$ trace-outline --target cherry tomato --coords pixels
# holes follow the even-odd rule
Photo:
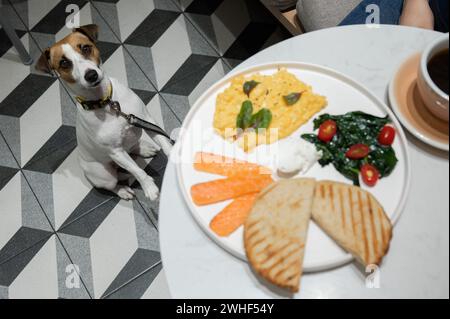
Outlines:
[[[376,167],[373,167],[375,166],[368,164],[366,164],[361,167],[361,175],[363,180],[365,184],[371,187],[375,186],[379,180],[380,178],[380,174]]]
[[[396,136],[396,132],[394,128],[390,126],[386,125],[387,126],[384,126],[380,133],[378,137],[378,140],[379,144],[386,146],[389,146],[393,144]]]
[[[347,158],[355,160],[362,159],[368,156],[370,152],[370,147],[364,144],[356,144],[350,148],[346,154],[346,156]]]
[[[319,135],[318,136],[320,140],[326,143],[330,142],[333,139],[337,132],[337,123],[332,120],[328,120],[321,124],[319,131]]]

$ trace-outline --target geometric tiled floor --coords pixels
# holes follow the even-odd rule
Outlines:
[[[57,78],[39,74],[32,67],[21,64],[15,51],[0,27],[0,298],[168,298],[159,250],[158,231],[158,203],[147,200],[138,184],[134,185],[138,195],[134,202],[123,201],[108,192],[92,189],[81,173],[77,159],[77,148],[75,134],[75,104],[63,83]],[[69,4],[78,5],[80,24],[96,23],[100,26],[99,45],[106,72],[131,88],[140,96],[155,119],[169,132],[180,126],[190,107],[206,88],[229,72],[234,66],[264,48],[288,37],[256,0],[97,0],[2,0],[13,26],[35,61],[44,49],[71,32],[65,25],[72,14],[65,11]],[[167,160],[163,154],[140,164],[161,185]]]

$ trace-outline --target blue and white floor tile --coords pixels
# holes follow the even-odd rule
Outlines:
[[[109,192],[93,189],[85,179],[78,164],[75,129],[76,111],[74,100],[61,79],[37,73],[32,66],[23,66],[5,33],[0,30],[0,298],[170,298],[161,260],[158,236],[159,202],[146,199],[138,183],[132,184],[138,198],[131,202],[122,201]],[[231,68],[260,50],[283,39],[287,35],[273,21],[258,1],[210,0],[0,0],[3,8],[25,47],[36,62],[45,49],[72,31],[66,24],[78,21],[80,25],[94,23],[100,26],[98,45],[106,72],[131,88],[142,100],[156,121],[169,132],[179,127],[194,102],[208,87],[228,73]],[[150,160],[139,162],[161,187],[168,158],[161,154]]]

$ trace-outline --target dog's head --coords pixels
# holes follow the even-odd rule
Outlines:
[[[96,42],[98,37],[98,25],[87,25],[74,29],[72,33],[51,47],[46,49],[35,66],[37,70],[51,74],[53,70],[74,90],[95,88],[102,82],[104,75],[101,65],[101,60],[99,51],[96,46]]]

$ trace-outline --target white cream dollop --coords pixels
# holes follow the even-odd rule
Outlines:
[[[310,168],[316,164],[321,158],[323,154],[317,150],[315,145],[300,138],[291,138],[280,145],[277,163],[278,173],[281,176],[298,174],[299,173],[304,174],[308,172]]]

